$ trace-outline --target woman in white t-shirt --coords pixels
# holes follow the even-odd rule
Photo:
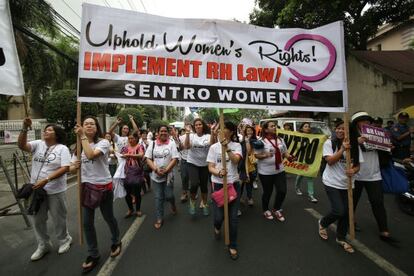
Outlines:
[[[209,130],[207,124],[202,119],[198,118],[194,120],[193,128],[196,133],[191,133],[191,128],[186,125],[186,135],[184,143],[184,149],[188,149],[187,161],[190,184],[190,193],[189,212],[192,216],[196,214],[196,197],[199,186],[200,187],[201,193],[201,206],[203,210],[203,214],[208,217],[209,213],[209,207],[207,203],[208,187],[208,165],[206,160],[210,145],[214,144],[215,138],[215,134],[208,134]]]
[[[121,153],[123,149],[123,148],[128,146],[128,136],[130,133],[130,129],[128,125],[127,124],[123,124],[120,131],[120,135],[114,133],[113,139],[116,144],[119,153]],[[122,124],[122,118],[118,117],[117,119],[110,128],[108,132],[112,134],[117,126]],[[139,129],[132,115],[128,115],[130,122],[133,127],[133,132],[138,132],[139,134]]]
[[[351,138],[352,143],[344,140],[344,125],[343,121],[337,121],[335,125],[335,133],[336,135],[334,139],[329,139],[324,143],[323,150],[323,156],[327,163],[323,173],[322,180],[323,184],[331,205],[331,211],[319,221],[319,234],[322,240],[328,240],[327,229],[329,225],[337,221],[336,241],[347,253],[354,253],[352,246],[346,240],[346,236],[349,224],[348,213],[348,197],[347,193],[348,185],[348,177],[352,177],[358,172],[360,167],[359,163],[363,161],[359,154],[359,146],[355,139]],[[350,169],[346,169],[346,150],[351,148],[352,165]]]
[[[102,138],[102,132],[99,123],[95,117],[88,116],[82,121],[82,126],[76,125],[75,132],[81,141],[82,150],[81,157],[81,171],[83,202],[83,220],[84,232],[88,248],[89,255],[86,259],[82,266],[84,274],[90,271],[97,265],[100,257],[94,221],[95,213],[95,209],[99,207],[103,217],[108,225],[112,235],[111,257],[115,257],[120,254],[122,245],[120,240],[118,225],[113,212],[113,202],[112,179],[109,170],[108,161],[110,146],[108,140]],[[99,201],[87,200],[95,197],[88,197],[97,191],[103,195]],[[79,168],[79,163],[75,154],[72,159],[75,168]]]
[[[50,238],[47,232],[47,225],[48,213],[50,213],[54,224],[54,228],[59,244],[58,254],[63,254],[69,250],[72,242],[72,239],[68,232],[67,223],[67,205],[66,201],[67,179],[66,174],[69,170],[70,162],[70,153],[67,147],[64,145],[66,134],[62,128],[53,124],[47,125],[44,129],[43,136],[43,140],[38,140],[27,142],[27,133],[32,124],[31,118],[26,118],[23,123],[23,128],[20,133],[18,139],[18,145],[21,150],[32,153],[31,185],[32,183],[34,192],[36,192],[43,188],[47,194],[46,201],[42,203],[39,210],[35,214],[31,216],[38,245],[37,250],[31,255],[31,260],[35,261],[40,259],[51,250]]]
[[[223,188],[223,176],[227,174],[227,181],[229,185],[233,185],[238,194],[237,198],[228,204],[230,238],[229,251],[230,256],[234,260],[238,258],[237,245],[237,232],[238,218],[237,213],[239,208],[240,198],[240,182],[238,170],[238,165],[242,157],[242,149],[237,137],[237,126],[230,122],[226,122],[224,129],[224,140],[214,144],[210,147],[207,158],[209,172],[211,173],[211,181],[213,188],[212,192],[217,191]],[[213,199],[214,225],[214,233],[217,240],[220,236],[220,231],[224,218],[224,207],[218,207]],[[226,170],[223,169],[222,162],[222,144],[226,152]]]
[[[373,122],[373,118],[369,116],[367,112],[357,112],[351,116],[351,127],[350,131],[356,136],[358,137],[358,142],[362,151],[361,151],[364,161],[360,166],[360,170],[355,179],[355,186],[353,196],[355,212],[364,187],[367,193],[369,201],[380,232],[379,238],[384,241],[389,242],[396,242],[396,240],[391,237],[388,229],[387,218],[384,202],[382,179],[380,168],[380,161],[379,156],[380,154],[390,161],[391,157],[391,154],[384,151],[381,152],[375,149],[369,148],[366,144],[367,138],[360,135],[360,132],[363,125],[369,125]]]
[[[290,155],[283,139],[277,136],[276,129],[276,124],[273,122],[267,122],[262,125],[261,140],[263,147],[259,149],[255,148],[255,156],[257,159],[257,168],[259,177],[263,187],[262,204],[263,215],[267,219],[272,220],[275,216],[278,221],[284,222],[285,218],[282,212],[282,205],[286,195],[287,190],[286,175],[283,164],[283,157],[293,161],[294,157]],[[269,209],[269,202],[275,186],[276,191],[275,200],[271,212]]]
[[[152,169],[151,178],[154,191],[156,207],[156,221],[154,225],[155,229],[160,229],[163,224],[164,218],[164,204],[166,200],[171,204],[171,211],[174,216],[177,211],[173,189],[174,180],[173,173],[173,168],[178,163],[179,155],[175,142],[169,139],[169,135],[168,126],[163,125],[158,128],[158,138],[150,144],[146,151],[145,155],[148,166]]]

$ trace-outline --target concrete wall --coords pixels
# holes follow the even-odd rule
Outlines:
[[[355,112],[360,111],[365,111],[374,117],[379,116],[385,119],[391,118],[395,111],[395,98],[394,93],[402,90],[401,83],[400,83],[376,70],[373,67],[359,61],[353,55],[348,56],[346,64],[347,68],[348,94],[349,104],[349,115],[351,115]],[[342,114],[331,113],[329,118],[342,117]]]
[[[368,42],[367,49],[375,51],[380,50],[384,51],[391,50],[408,50],[410,42],[414,39],[414,23],[406,26],[399,28],[395,30],[392,30],[385,34]],[[378,49],[378,45],[380,45],[381,49]]]

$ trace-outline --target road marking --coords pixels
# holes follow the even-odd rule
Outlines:
[[[109,257],[98,273],[97,276],[107,276],[111,275],[115,268],[118,263],[122,257],[127,248],[142,224],[146,216],[144,214],[141,218],[136,218],[134,222],[130,227],[123,237],[121,241],[122,241],[122,250],[120,254],[120,255],[115,258],[113,258]]]
[[[370,249],[362,243],[356,239],[352,240],[354,241],[349,241],[353,246],[353,247],[359,251],[368,258],[385,271],[391,275],[406,276],[408,275],[396,267],[379,255]],[[305,208],[305,211],[309,212],[312,216],[319,220],[320,219],[322,218],[322,215],[318,212],[312,208]],[[336,232],[336,225],[332,224],[328,227],[333,231]]]

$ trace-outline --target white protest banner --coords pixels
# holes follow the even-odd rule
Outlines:
[[[319,111],[334,112],[344,112],[347,108],[347,93],[342,22],[337,22],[311,30],[297,29],[280,29],[266,28],[229,21],[193,19],[175,19],[87,4],[83,4],[79,73],[78,100],[82,102],[101,102],[135,104],[148,104],[201,107],[242,108]]]
[[[22,75],[19,61],[16,48],[13,30],[9,8],[8,1],[6,0],[0,0],[0,77],[0,94],[6,95],[23,96],[24,94],[24,88]]]

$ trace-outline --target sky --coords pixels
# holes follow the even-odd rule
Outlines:
[[[254,7],[254,0],[45,0],[51,3],[54,9],[58,12],[68,21],[80,31],[81,23],[82,3],[87,3],[110,7],[137,11],[162,16],[177,18],[195,18],[216,19],[231,20],[236,19],[242,22],[249,22],[249,13],[251,13]]]

